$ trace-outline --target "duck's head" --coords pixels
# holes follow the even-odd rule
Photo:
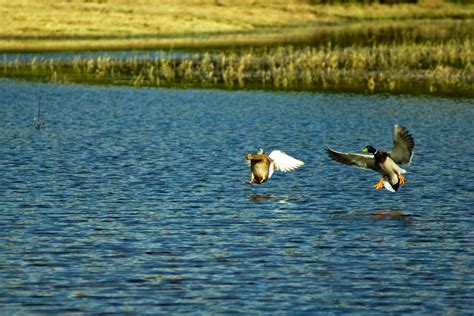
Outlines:
[[[259,153],[249,153],[245,155],[245,159],[250,161],[251,160],[255,160],[259,158],[259,156],[261,160],[261,155],[265,153],[264,152],[263,149],[260,148],[258,152]]]
[[[363,152],[368,152],[374,154],[375,154],[377,150],[372,146],[370,145],[366,146],[362,151]]]
[[[255,154],[253,153],[249,153],[245,155],[245,159],[250,161],[251,160],[255,157]]]

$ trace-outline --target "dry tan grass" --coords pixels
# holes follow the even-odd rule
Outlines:
[[[461,6],[437,0],[431,1],[423,0],[417,5],[399,5],[389,6],[375,5],[365,6],[352,4],[346,5],[313,5],[306,1],[248,0],[235,1],[227,0],[181,0],[171,1],[149,0],[101,0],[97,1],[73,0],[66,1],[32,0],[14,1],[0,0],[0,51],[84,49],[98,49],[157,48],[183,46],[185,42],[192,46],[197,46],[201,43],[208,44],[214,41],[229,45],[242,42],[247,38],[251,42],[270,43],[279,39],[295,36],[296,31],[303,35],[307,28],[318,29],[323,25],[369,21],[411,20],[428,19],[474,19],[474,5]]]
[[[106,55],[95,58],[77,58],[71,61],[43,59],[35,59],[24,62],[18,60],[0,63],[3,76],[64,83],[75,82],[114,84],[127,84],[137,86],[161,86],[204,87],[324,90],[359,92],[416,93],[474,97],[474,53],[473,42],[469,39],[434,44],[424,43],[420,44],[408,43],[399,45],[385,44],[369,46],[355,46],[342,48],[332,47],[296,47],[290,46],[258,49],[254,48],[228,52],[199,54],[183,59],[160,57],[150,57],[119,59],[114,59]]]
[[[45,0],[15,1],[0,0],[0,51],[100,50],[194,48],[201,49],[252,46],[248,49],[209,50],[206,54],[185,60],[171,58],[118,60],[107,57],[73,61],[33,59],[29,62],[0,62],[3,76],[56,82],[76,82],[135,85],[140,86],[179,86],[327,90],[361,92],[421,93],[474,96],[474,55],[472,36],[474,25],[474,5],[461,6],[437,0],[420,0],[418,5],[371,6],[353,5],[313,5],[303,0],[284,1],[256,0],[191,0],[187,1],[129,0],[72,0],[53,3]],[[298,46],[268,47],[281,44],[298,44]],[[301,43],[312,43],[304,48]]]

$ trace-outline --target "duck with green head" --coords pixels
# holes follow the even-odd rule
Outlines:
[[[400,125],[395,125],[394,132],[393,148],[391,152],[386,152],[380,151],[369,145],[365,147],[362,151],[372,155],[366,155],[351,153],[346,153],[335,151],[327,147],[326,152],[330,158],[340,163],[373,170],[380,173],[382,177],[374,187],[377,190],[383,187],[392,192],[396,192],[400,186],[405,185],[405,179],[403,175],[407,171],[397,165],[411,163],[415,143],[413,138],[406,128]]]
[[[258,153],[249,153],[244,156],[250,166],[251,172],[250,179],[247,183],[251,185],[254,183],[258,184],[262,184],[265,182],[273,175],[274,171],[279,171],[286,172],[294,170],[304,165],[304,162],[294,158],[279,150],[274,150],[268,156],[264,152],[261,148]]]

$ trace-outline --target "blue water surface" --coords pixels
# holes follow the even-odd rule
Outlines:
[[[473,136],[474,104],[471,99],[448,99],[425,97],[245,91],[191,90],[49,85],[0,80],[0,314],[68,314],[248,314],[355,313],[474,314],[474,273]],[[371,188],[380,178],[375,172],[339,165],[324,154],[325,145],[344,151],[358,151],[368,144],[387,150],[391,149],[394,123],[406,126],[416,139],[415,155],[406,175],[407,184],[396,193]],[[291,173],[277,173],[262,186],[248,186],[249,170],[243,155],[259,148],[281,150],[305,162],[305,166]],[[34,121],[40,96],[44,128],[36,131]]]
[[[32,62],[33,60],[37,62],[44,62],[52,60],[61,61],[83,60],[92,59],[105,58],[103,59],[109,58],[115,60],[119,60],[136,59],[140,60],[145,59],[159,59],[163,58],[168,59],[180,59],[198,57],[202,55],[198,53],[171,51],[150,51],[137,50],[133,51],[76,51],[37,53],[39,52],[31,53],[4,53],[0,55],[0,65],[12,62]]]

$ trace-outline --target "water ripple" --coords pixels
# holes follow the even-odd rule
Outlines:
[[[5,80],[0,81],[0,175],[0,248],[0,314],[131,314],[206,313],[217,314],[330,313],[360,313],[473,314],[474,286],[474,225],[472,205],[472,125],[474,108],[469,101],[432,98],[220,91],[38,85]],[[416,153],[404,187],[396,194],[371,189],[378,175],[334,164],[323,152],[325,144],[343,150],[356,150],[370,143],[390,149],[392,124],[405,124],[417,139]],[[288,174],[277,173],[263,186],[246,186],[249,172],[242,155],[259,148],[280,149],[305,161],[304,168]],[[44,102],[45,129],[37,132],[32,124],[39,94]]]

